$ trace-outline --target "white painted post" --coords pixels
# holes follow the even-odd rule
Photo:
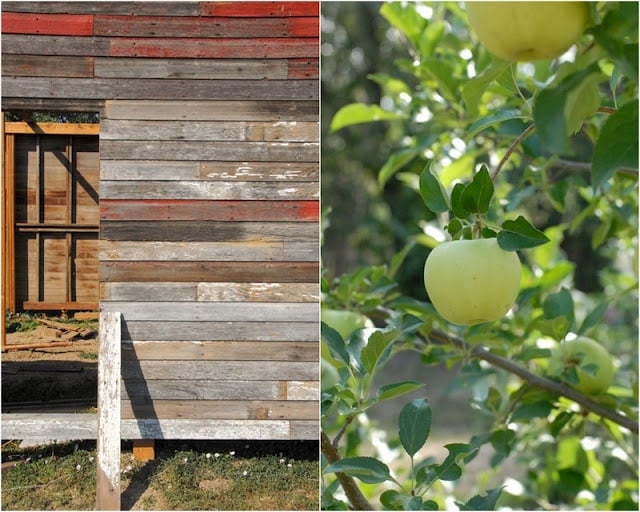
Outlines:
[[[117,312],[101,312],[99,328],[98,395],[97,471],[96,490],[96,502],[97,510],[120,510],[120,429],[121,363],[121,314]]]

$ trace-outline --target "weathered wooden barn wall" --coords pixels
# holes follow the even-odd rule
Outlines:
[[[319,131],[318,126],[319,8],[317,2],[2,2],[3,109],[99,110],[101,117],[100,150],[100,226],[99,263],[101,310],[123,312],[123,419],[136,418],[141,438],[245,438],[314,439],[318,436],[318,377],[319,245],[318,232]]]

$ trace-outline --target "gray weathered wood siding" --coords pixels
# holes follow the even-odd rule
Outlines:
[[[100,220],[99,269],[101,310],[122,312],[122,421],[136,419],[143,437],[316,439],[318,435],[319,201],[319,11],[318,2],[3,2],[2,91],[3,109],[100,111]]]

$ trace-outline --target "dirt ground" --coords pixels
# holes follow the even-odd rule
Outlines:
[[[38,360],[65,360],[69,361],[78,360],[87,360],[89,354],[94,354],[97,359],[98,346],[97,337],[93,336],[86,339],[69,342],[69,346],[57,346],[53,344],[50,347],[38,348],[27,350],[11,350],[2,353],[2,362]],[[7,346],[11,346],[27,344],[43,344],[51,342],[58,343],[61,341],[51,336],[49,327],[42,325],[31,331],[7,333],[6,338]]]

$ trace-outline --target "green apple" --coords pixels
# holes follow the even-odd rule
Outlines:
[[[565,371],[575,368],[578,381],[571,386],[582,394],[595,395],[605,392],[611,385],[615,371],[611,356],[605,348],[595,340],[585,337],[579,337],[572,341],[560,343],[553,352],[549,362],[548,372],[551,377],[560,377]]]
[[[367,327],[375,327],[369,318],[359,313],[345,310],[325,309],[321,309],[321,320],[339,333],[343,339],[347,339],[355,330]]]
[[[470,25],[480,41],[491,53],[503,59],[511,61],[528,61],[554,58],[562,54],[578,40],[588,25],[590,17],[588,2],[510,2],[506,1],[484,2],[466,2],[466,9]]]
[[[521,266],[517,253],[502,250],[494,237],[486,239],[460,240],[445,242],[439,245],[429,254],[424,267],[424,278],[426,290],[435,309],[449,322],[461,325],[471,325],[498,320],[504,316],[512,306],[520,290]]]

